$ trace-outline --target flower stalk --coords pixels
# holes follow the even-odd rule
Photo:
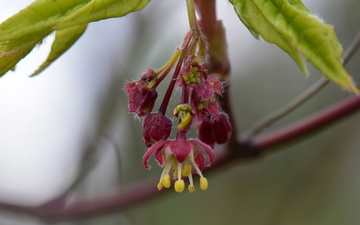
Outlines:
[[[187,9],[188,15],[189,25],[191,30],[196,30],[198,26],[197,20],[196,18],[195,7],[194,0],[186,0]]]
[[[193,0],[186,0],[190,29],[186,35],[182,44],[162,67],[155,71],[150,69],[139,81],[127,83],[125,90],[129,93],[129,106],[130,112],[144,118],[143,123],[143,132],[144,142],[148,149],[144,154],[143,161],[145,168],[150,169],[148,163],[150,156],[154,155],[155,159],[163,169],[157,188],[159,190],[171,187],[171,180],[170,171],[173,170],[174,188],[176,192],[183,192],[185,188],[184,178],[188,178],[189,184],[188,189],[190,193],[195,193],[196,189],[193,183],[192,169],[200,176],[200,189],[205,191],[208,187],[208,182],[201,171],[205,166],[213,162],[215,156],[214,149],[216,143],[220,144],[224,143],[229,139],[232,129],[227,114],[221,110],[217,97],[223,93],[223,83],[217,78],[209,74],[208,68],[210,55],[208,49],[209,44],[201,30],[195,12],[195,5]],[[168,139],[171,133],[171,119],[165,115],[174,90],[176,84],[182,91],[180,102],[172,111],[172,116],[177,117],[178,121],[175,139]],[[154,114],[152,110],[157,96],[156,89],[173,68],[176,63],[172,77],[158,111]],[[198,132],[198,139],[188,139],[187,134],[194,124]],[[137,97],[134,101],[133,97]],[[207,161],[204,156],[207,156]]]

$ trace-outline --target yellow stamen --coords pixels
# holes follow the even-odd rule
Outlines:
[[[165,188],[169,188],[171,186],[170,175],[169,174],[165,174],[162,178],[162,181],[161,182]]]
[[[206,178],[204,177],[195,161],[194,160],[194,154],[193,151],[190,155],[190,161],[194,168],[201,178],[200,179],[200,189],[205,190],[208,188],[208,182]],[[192,182],[192,177],[191,180],[189,175],[189,177],[190,185]]]
[[[206,178],[205,177],[201,177],[200,180],[200,189],[205,190],[207,190],[208,186],[208,182]]]
[[[192,167],[191,166],[188,161],[189,160],[186,160],[186,164],[184,166],[182,170],[182,176],[189,176],[189,175],[191,172]]]
[[[189,179],[189,184],[190,182],[188,189],[190,193],[195,193],[196,190],[193,184],[192,174],[190,173],[188,177]]]
[[[163,182],[159,182],[157,185],[157,187],[159,191],[164,187],[162,183]]]
[[[167,179],[169,179],[164,177],[169,176],[169,178],[170,178],[169,173],[171,169],[174,162],[174,157],[172,156],[168,156],[170,157],[163,157],[163,159],[165,166],[163,170],[160,178],[160,182],[164,184],[165,188],[166,187],[163,181],[163,180]],[[168,149],[164,150],[167,151],[171,151]],[[169,180],[169,187],[170,185],[170,179]]]
[[[182,116],[183,116],[181,120],[181,123],[178,124],[178,129],[181,130],[185,130],[188,126],[192,119],[192,116],[190,112],[188,112],[184,115],[179,115]]]
[[[179,193],[183,192],[184,188],[185,188],[185,184],[184,180],[177,180],[175,183],[174,187],[175,191]]]
[[[199,71],[198,67],[193,67],[191,66],[190,72],[182,77],[185,84],[196,83],[201,83],[200,77],[201,75]],[[193,60],[194,62],[198,60]]]
[[[173,180],[177,180],[178,178],[177,173],[178,175],[177,169],[175,169],[173,173]]]
[[[149,113],[151,111],[151,107],[149,107],[143,110],[144,115],[145,114]]]
[[[195,185],[190,185],[189,184],[188,189],[190,193],[195,193],[196,191],[195,187],[193,186]]]
[[[188,77],[193,78],[198,71],[197,67],[192,67],[190,73],[187,74]]]
[[[180,104],[176,106],[173,111],[173,115],[176,116],[181,119],[181,123],[179,123],[178,128],[180,130],[185,130],[189,125],[192,119],[193,112],[190,105],[188,104]]]
[[[185,182],[181,177],[188,177],[189,183],[188,189],[190,193],[195,193],[196,189],[194,186],[192,174],[192,169],[193,167],[200,177],[200,190],[207,190],[208,186],[208,182],[206,178],[202,174],[199,168],[194,159],[194,155],[198,150],[196,146],[194,146],[187,158],[182,163],[178,162],[173,154],[169,148],[165,148],[165,153],[163,156],[164,164],[164,169],[161,176],[160,181],[157,185],[158,191],[164,188],[169,188],[171,185],[171,179],[169,174],[170,170],[173,170],[173,176],[175,180],[174,188],[176,192],[180,193],[184,191],[185,187]]]
[[[179,181],[181,179],[182,167],[182,163],[177,163],[177,175]]]

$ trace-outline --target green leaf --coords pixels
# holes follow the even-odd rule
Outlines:
[[[58,25],[57,25],[56,29],[60,29],[68,27],[75,25],[86,24],[95,21],[101,20],[107,18],[114,18],[123,16],[131,12],[135,11],[140,10],[148,4],[151,0],[92,0],[87,4],[73,14],[69,16],[65,19]]]
[[[54,61],[59,57],[72,46],[85,31],[87,27],[87,24],[83,25],[79,25],[75,26],[65,29],[56,31],[55,34],[55,39],[52,45],[50,54],[46,60],[31,76],[37,75],[45,69]]]
[[[45,37],[53,32],[80,25],[84,26],[91,22],[109,18],[120,17],[134,11],[139,10],[148,4],[150,0],[37,0],[21,11],[0,24],[0,76],[4,74],[9,70],[14,68],[17,63],[31,51],[37,44],[42,42]],[[65,52],[72,44],[60,46],[58,42],[67,42],[61,38],[53,46],[58,53],[51,52],[49,57],[55,60],[57,54],[61,55],[60,51]],[[68,39],[74,42],[82,35],[80,33],[76,39],[74,35]]]
[[[23,58],[31,51],[34,46],[35,48],[36,43],[33,45],[28,45],[27,47],[22,49],[18,51],[5,56],[4,57],[0,59],[0,71],[5,71],[14,70],[16,64]]]
[[[325,77],[332,80],[341,86],[358,94],[359,90],[355,87],[351,78],[344,69],[341,57],[342,55],[342,48],[339,43],[335,33],[332,27],[326,24],[309,11],[300,0],[230,0],[234,7],[235,11],[240,19],[253,35],[256,39],[260,35],[268,42],[273,43],[277,45],[291,56],[298,65],[304,74],[308,74],[305,62],[304,57],[316,68],[322,72]]]

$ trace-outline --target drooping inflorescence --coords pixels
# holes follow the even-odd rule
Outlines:
[[[167,63],[158,70],[149,69],[139,80],[127,83],[125,89],[129,98],[128,102],[129,112],[144,118],[142,132],[145,144],[148,148],[143,157],[144,168],[150,169],[148,163],[150,156],[154,155],[159,165],[164,168],[157,187],[160,191],[164,187],[168,189],[171,185],[170,171],[173,170],[174,187],[177,192],[182,192],[185,187],[184,177],[188,177],[189,183],[188,190],[193,194],[196,190],[193,183],[192,170],[200,175],[200,189],[207,190],[208,182],[201,172],[205,165],[212,163],[215,157],[214,150],[215,143],[222,144],[228,140],[231,132],[231,126],[227,114],[221,110],[217,97],[223,93],[223,83],[207,70],[208,60],[207,42],[202,33],[197,21],[190,21],[191,29],[186,35],[182,44],[176,51]],[[169,139],[174,122],[166,114],[167,108],[175,86],[176,85],[182,90],[181,101],[172,110],[172,116],[177,118],[177,131],[175,139]],[[158,96],[156,88],[172,70],[175,65],[175,68],[167,90],[158,111],[152,112]],[[186,138],[187,134],[193,124],[197,130],[199,140]],[[205,161],[204,152],[209,159]],[[187,0],[188,5],[194,1]],[[188,10],[194,8],[188,6]],[[189,17],[190,20],[197,17]],[[195,15],[194,11],[189,13]]]

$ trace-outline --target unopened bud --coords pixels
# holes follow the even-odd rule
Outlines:
[[[227,142],[230,137],[231,132],[232,128],[227,114],[222,112],[217,117],[216,116],[212,122],[212,126],[211,124],[214,140],[215,138],[216,143],[221,144]]]
[[[159,112],[155,113],[147,114],[143,122],[143,129],[142,131],[144,140],[147,147],[149,147],[156,142],[161,140],[165,140],[170,136],[172,125],[172,121],[161,113]]]

